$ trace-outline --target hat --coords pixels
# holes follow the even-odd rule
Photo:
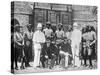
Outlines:
[[[50,22],[45,23],[48,24],[50,25]]]
[[[38,23],[37,28],[42,28],[42,24],[40,23]]]
[[[22,26],[21,26],[17,24],[17,25],[14,26],[14,28],[22,28]]]
[[[59,23],[57,24],[62,26],[62,23]]]
[[[72,25],[75,27],[79,26],[78,25],[76,22]]]

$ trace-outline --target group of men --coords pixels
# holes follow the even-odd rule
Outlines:
[[[67,67],[69,66],[69,57],[73,59],[70,62],[74,67],[80,67],[81,65],[80,54],[81,56],[83,52],[84,59],[83,57],[85,66],[86,64],[87,56],[89,56],[90,66],[92,66],[91,56],[94,49],[95,48],[91,48],[90,45],[95,44],[96,40],[96,36],[95,32],[91,30],[90,32],[82,33],[82,30],[79,29],[79,26],[77,22],[73,23],[73,30],[69,30],[72,29],[69,27],[69,29],[66,33],[65,31],[64,33],[63,26],[60,22],[58,25],[57,29],[54,31],[52,30],[50,22],[47,22],[46,26],[42,31],[42,23],[38,23],[37,26],[35,33],[34,31],[33,33],[30,27],[28,31],[28,32],[21,32],[20,31],[22,27],[17,24],[16,26],[15,24],[15,29],[16,29],[14,33],[14,45],[15,51],[14,49],[15,65],[15,69],[18,69],[17,63],[18,57],[18,55],[21,55],[21,59],[22,63],[21,68],[24,68],[23,64],[25,63],[26,68],[28,66],[29,68],[30,64],[29,63],[32,56],[32,51],[31,53],[32,49],[34,53],[34,60],[33,65],[34,68],[41,67],[40,63],[42,63],[42,67],[44,68],[49,65],[50,70],[51,69],[55,66],[53,65],[60,65],[61,61],[64,55],[64,57],[65,65],[63,66]],[[82,42],[83,38],[85,41],[86,42]],[[82,50],[81,47],[82,46],[84,47]],[[88,44],[88,45],[86,44],[87,42]],[[84,48],[86,47],[86,49]],[[13,66],[13,64],[11,65]],[[11,68],[13,69],[13,67]],[[89,54],[86,54],[87,53]]]

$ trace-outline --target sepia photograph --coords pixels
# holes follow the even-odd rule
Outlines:
[[[68,4],[50,3],[21,1],[12,1],[11,4],[11,73],[16,74],[38,73],[47,72],[54,72],[65,71],[84,70],[92,70],[97,69],[98,65],[98,51],[97,47],[98,37],[97,31],[98,33],[98,8],[97,6],[85,5],[78,5]]]

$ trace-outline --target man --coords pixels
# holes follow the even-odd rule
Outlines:
[[[43,24],[39,23],[38,22],[37,29],[34,33],[33,35],[33,39],[34,51],[34,68],[39,67],[40,59],[40,55],[43,43],[45,43],[45,39],[46,41],[44,33],[41,31],[42,27],[42,25]]]
[[[25,48],[24,48],[26,60],[25,65],[26,67],[30,67],[29,61],[30,62],[32,58],[32,42],[33,32],[31,30],[31,25],[30,24],[27,26],[28,30],[29,31],[25,32],[24,36]]]
[[[51,43],[49,39],[47,39],[47,40],[43,47],[41,55],[42,55],[42,60],[41,61],[44,68],[46,66],[44,65],[45,63],[46,58],[47,60],[51,60],[50,63],[50,64],[49,68],[52,69],[54,65],[58,55],[56,54],[58,54],[58,50],[54,43]],[[48,66],[48,61],[47,64]]]
[[[62,24],[60,22],[58,25],[58,28],[55,33],[56,35],[56,43],[59,51],[60,51],[60,47],[63,41],[64,35],[64,31],[62,29]],[[58,56],[57,62],[57,66],[60,62],[60,56]],[[58,55],[59,55],[59,54],[58,53]]]
[[[45,30],[44,28],[43,31],[45,35],[46,39],[50,39],[50,41],[52,36],[53,30],[52,31],[51,26],[50,22],[47,22]]]
[[[14,43],[15,53],[14,51],[15,55],[15,67],[16,71],[18,69],[17,60],[18,62],[18,57],[20,57],[23,61],[23,48],[24,42],[22,34],[20,31],[22,27],[18,24],[15,25],[14,39]],[[24,68],[24,67],[23,66],[23,68]]]
[[[65,38],[64,42],[61,47],[60,54],[60,55],[64,55],[65,57],[65,68],[69,67],[68,66],[69,55],[70,56],[72,56],[71,48],[71,44],[70,40],[66,39]]]
[[[82,35],[83,40],[86,42],[88,48],[87,52],[88,51],[89,64],[90,62],[89,67],[92,68],[93,67],[92,62],[92,56],[95,57],[93,54],[95,54],[95,50],[96,38],[96,34],[93,28],[94,27],[88,26],[87,25],[87,30],[88,28],[87,32]]]
[[[73,66],[76,67],[74,66],[80,67],[81,64],[79,56],[80,52],[80,49],[79,51],[80,47],[81,39],[82,35],[80,30],[78,28],[78,24],[75,22],[73,25],[73,29],[71,37],[71,44],[72,48],[73,62]]]

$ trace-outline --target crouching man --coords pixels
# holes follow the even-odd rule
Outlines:
[[[65,38],[64,42],[61,47],[60,54],[60,55],[64,55],[65,57],[65,68],[69,67],[68,66],[68,63],[69,57],[73,56],[72,55],[71,48],[71,44],[70,46],[71,41],[66,39]]]

